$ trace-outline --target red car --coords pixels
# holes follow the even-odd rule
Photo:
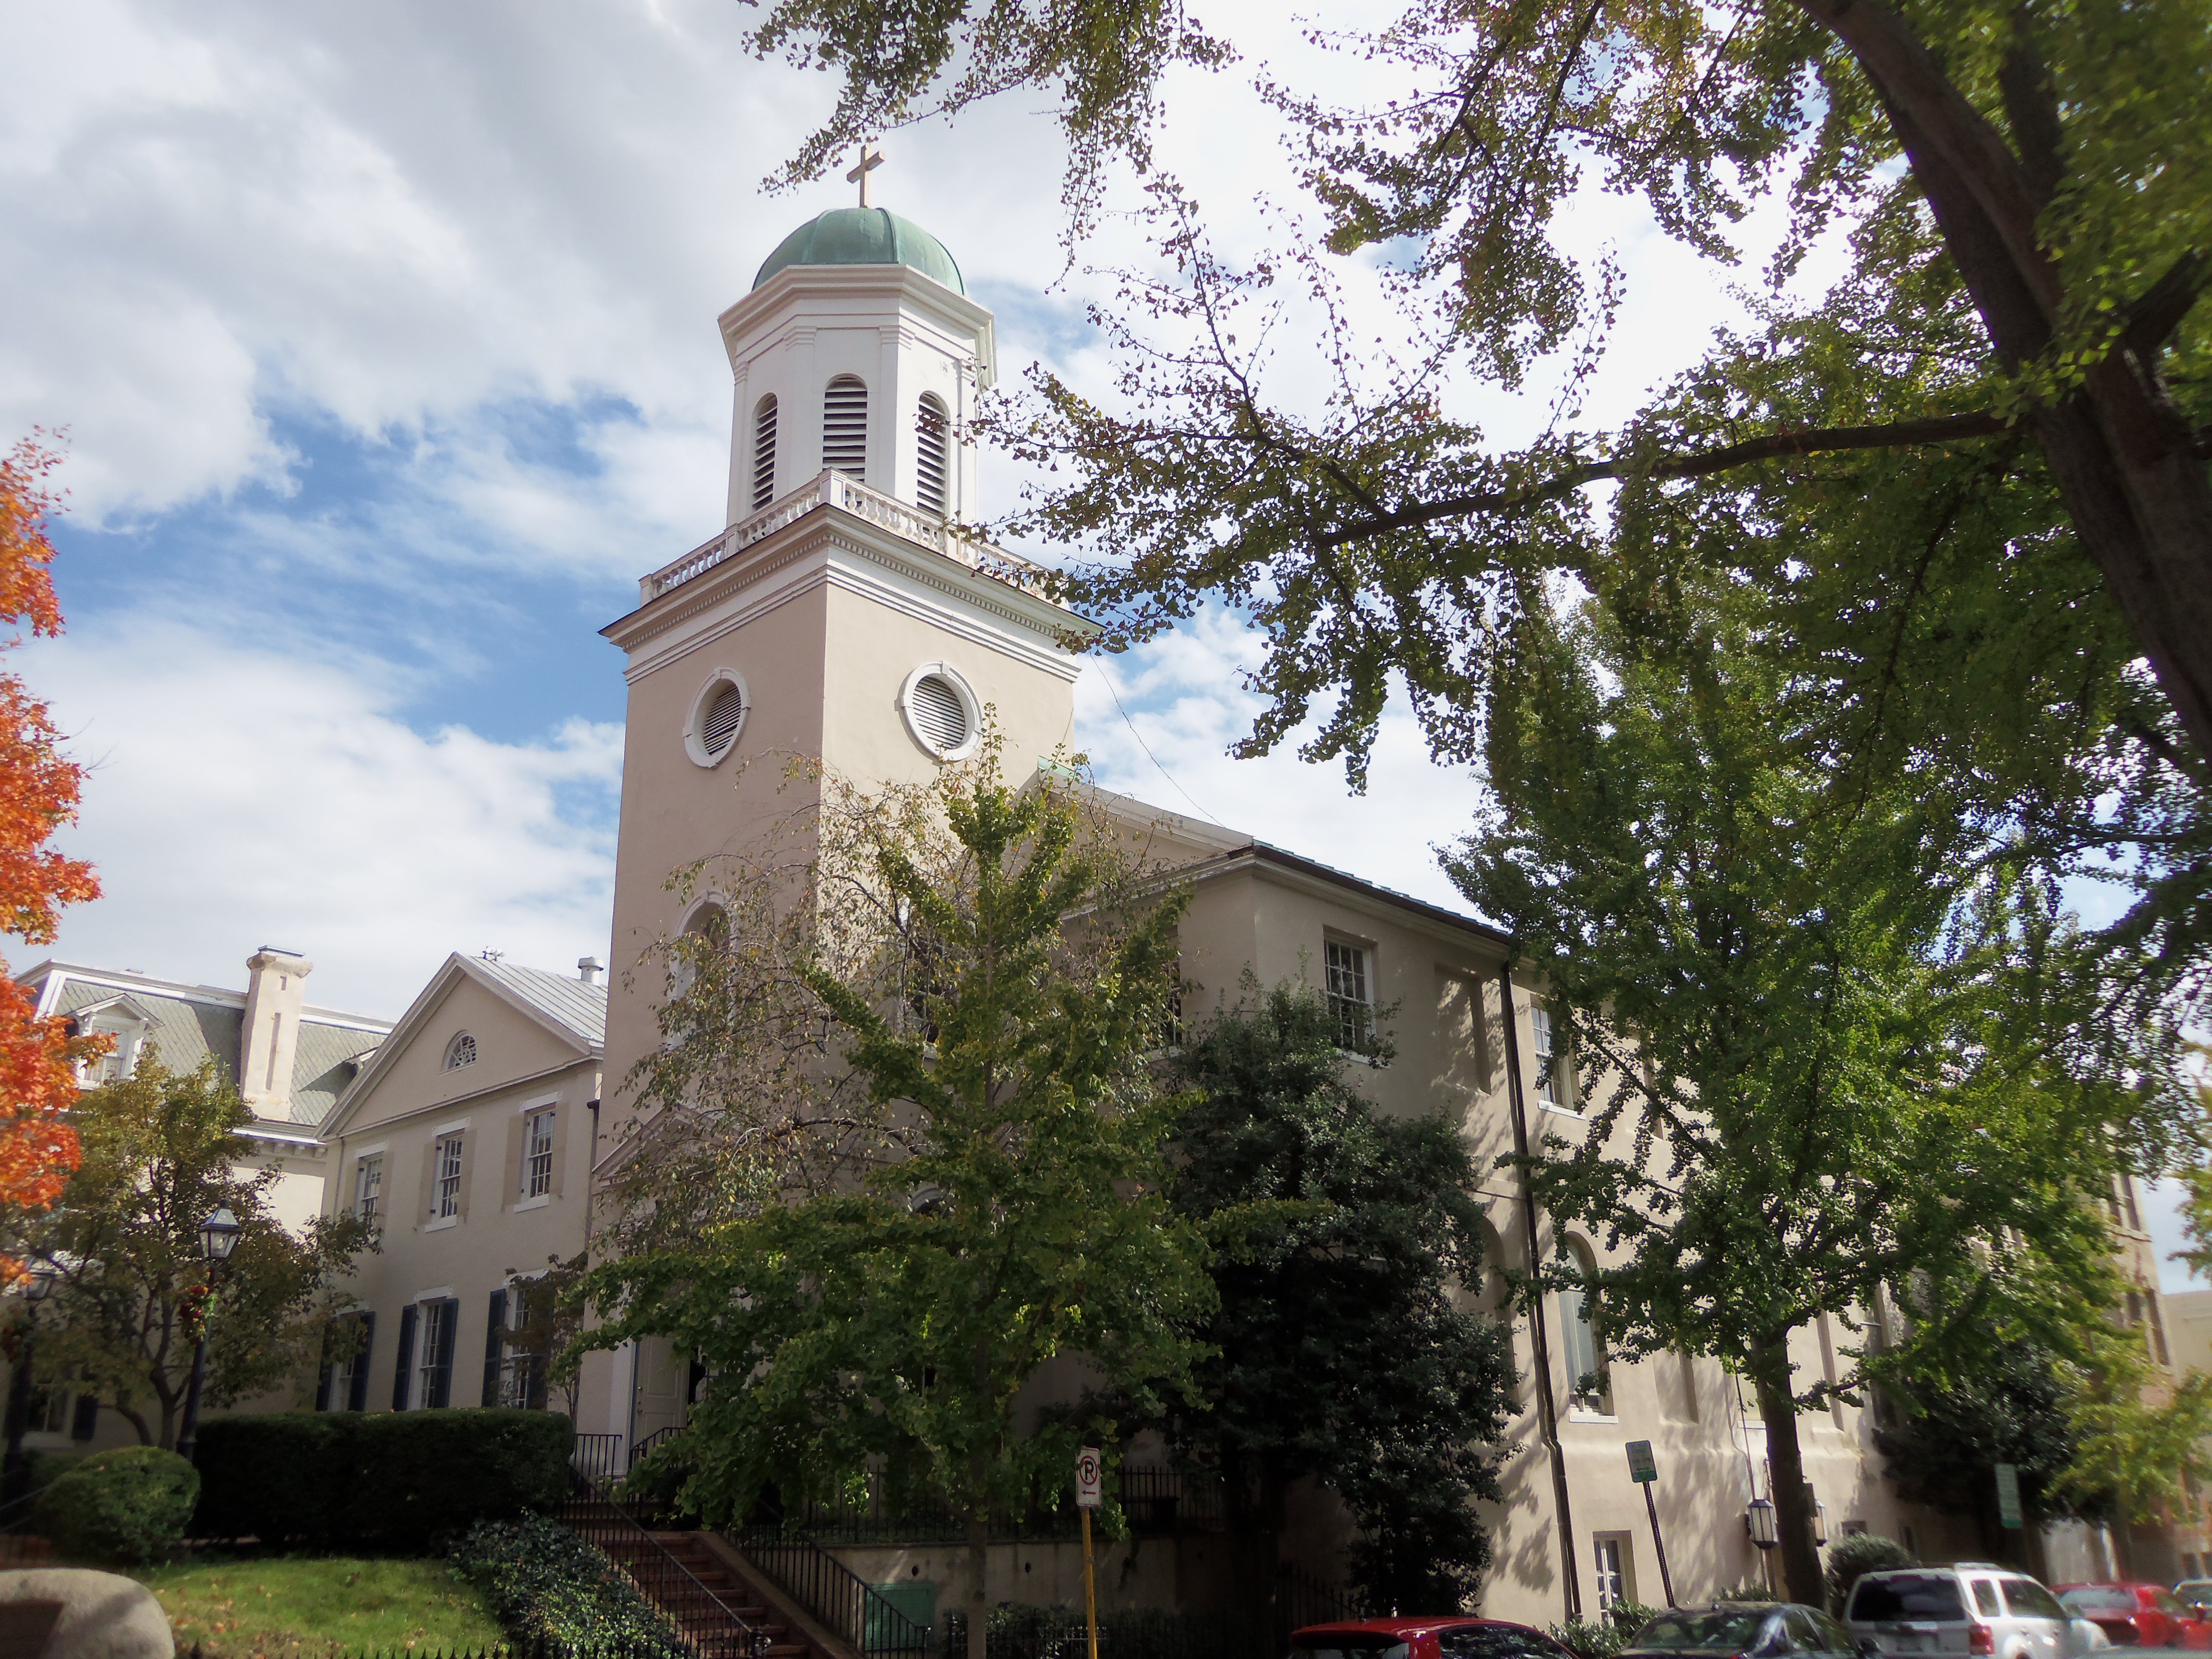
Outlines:
[[[1511,1622],[1457,1615],[1425,1618],[1397,1618],[1338,1622],[1301,1628],[1291,1635],[1289,1659],[1575,1659],[1569,1650],[1538,1630]]]
[[[2096,1624],[2115,1644],[2212,1650],[2212,1624],[2197,1618],[2164,1586],[2129,1581],[2053,1586],[2062,1605],[2072,1614]]]

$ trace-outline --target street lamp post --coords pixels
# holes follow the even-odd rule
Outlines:
[[[6,1449],[4,1460],[0,1460],[0,1507],[17,1502],[29,1493],[31,1464],[22,1444],[28,1425],[33,1394],[36,1311],[59,1276],[51,1263],[42,1261],[30,1270],[22,1286],[27,1309],[6,1407]]]
[[[194,1457],[200,1404],[204,1379],[207,1346],[206,1322],[208,1309],[221,1265],[228,1259],[242,1230],[230,1210],[223,1206],[202,1223],[198,1231],[200,1257],[207,1263],[205,1284],[196,1314],[197,1340],[176,1449],[188,1462]]]

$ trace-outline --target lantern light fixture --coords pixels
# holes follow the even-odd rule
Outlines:
[[[1748,1504],[1745,1516],[1747,1528],[1753,1543],[1762,1551],[1775,1548],[1779,1541],[1778,1518],[1773,1504],[1765,1498],[1756,1498]]]
[[[203,1258],[212,1262],[226,1261],[232,1254],[242,1229],[228,1206],[219,1208],[202,1223],[198,1231]]]

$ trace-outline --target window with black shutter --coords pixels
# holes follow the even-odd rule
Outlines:
[[[422,1304],[422,1351],[420,1366],[421,1402],[424,1408],[435,1409],[449,1407],[457,1327],[458,1301],[449,1298]]]
[[[508,1295],[506,1289],[491,1291],[489,1296],[482,1388],[481,1406],[492,1408],[502,1404],[501,1386]]]
[[[398,1334],[392,1402],[393,1411],[403,1411],[408,1409],[418,1311],[416,1304],[409,1304],[402,1309]]]
[[[369,1370],[374,1347],[375,1317],[374,1312],[365,1311],[359,1316],[359,1340],[349,1365],[345,1409],[355,1412],[366,1412],[368,1401]]]

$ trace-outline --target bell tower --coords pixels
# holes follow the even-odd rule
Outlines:
[[[862,207],[825,212],[787,236],[763,264],[750,291],[719,319],[735,389],[726,526],[704,544],[641,579],[638,608],[601,631],[625,653],[628,702],[606,1054],[611,1090],[657,1041],[658,973],[630,970],[651,944],[694,919],[665,886],[671,872],[703,858],[744,854],[799,805],[784,775],[790,758],[815,757],[860,785],[920,781],[975,752],[988,710],[1003,737],[1008,769],[1023,771],[1073,737],[1073,685],[1080,667],[1063,645],[1090,625],[1042,594],[1038,566],[958,533],[957,524],[980,516],[967,424],[995,372],[992,313],[968,297],[957,264],[934,237],[884,210]],[[615,1097],[605,1118],[611,1127],[629,1115]]]

